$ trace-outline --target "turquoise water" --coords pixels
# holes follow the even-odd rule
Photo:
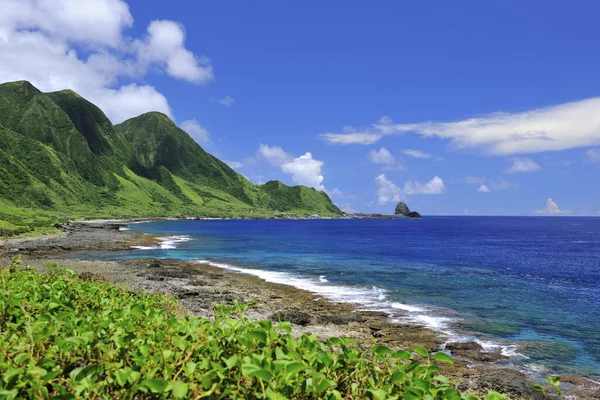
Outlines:
[[[162,246],[100,255],[119,258],[152,257],[196,261],[254,274],[271,281],[298,286],[334,300],[353,302],[366,309],[387,311],[393,320],[419,323],[442,332],[449,340],[477,340],[491,350],[499,346],[505,354],[511,356],[509,363],[540,373],[573,373],[600,378],[600,218],[490,217],[429,217],[419,220],[177,221],[143,223],[129,225],[134,231],[165,234]]]

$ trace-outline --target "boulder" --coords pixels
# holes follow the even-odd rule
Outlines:
[[[407,215],[411,212],[408,206],[403,202],[398,202],[395,208],[395,215],[402,215],[406,216]]]

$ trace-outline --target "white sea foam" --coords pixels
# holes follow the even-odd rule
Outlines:
[[[391,308],[398,309],[410,312],[423,312],[426,310],[420,307],[414,306],[413,306],[401,303],[395,302],[391,304]]]
[[[161,242],[156,245],[148,246],[131,246],[132,248],[140,250],[146,250],[165,249],[163,250],[172,249],[176,249],[178,244],[192,240],[188,235],[172,235],[174,236],[160,237],[156,238]]]
[[[128,231],[131,229],[128,227],[119,227],[119,231]]]
[[[449,317],[439,310],[427,307],[406,304],[398,302],[389,302],[386,289],[375,286],[370,288],[349,286],[332,284],[322,275],[317,278],[302,277],[291,273],[284,272],[245,268],[226,263],[203,259],[198,259],[193,262],[255,276],[268,282],[291,286],[314,293],[322,297],[332,301],[356,304],[361,311],[374,311],[388,313],[392,322],[401,323],[411,323],[420,325],[444,334],[446,338],[446,343],[453,342],[459,342],[474,341],[480,344],[487,353],[500,349],[502,354],[508,357],[525,357],[524,355],[517,353],[515,345],[507,345],[481,340],[475,337],[462,335],[450,329],[450,325],[458,319]]]

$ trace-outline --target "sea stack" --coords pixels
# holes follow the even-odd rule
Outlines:
[[[395,208],[395,215],[398,216],[402,216],[406,218],[421,218],[421,216],[418,212],[414,211],[411,212],[408,206],[403,202],[398,202]]]

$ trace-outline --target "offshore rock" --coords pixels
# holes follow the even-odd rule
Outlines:
[[[402,215],[406,216],[411,212],[408,206],[403,202],[398,202],[395,208],[395,215]]]
[[[423,218],[422,217],[418,212],[414,211],[413,211],[406,214],[406,218],[417,219]]]

